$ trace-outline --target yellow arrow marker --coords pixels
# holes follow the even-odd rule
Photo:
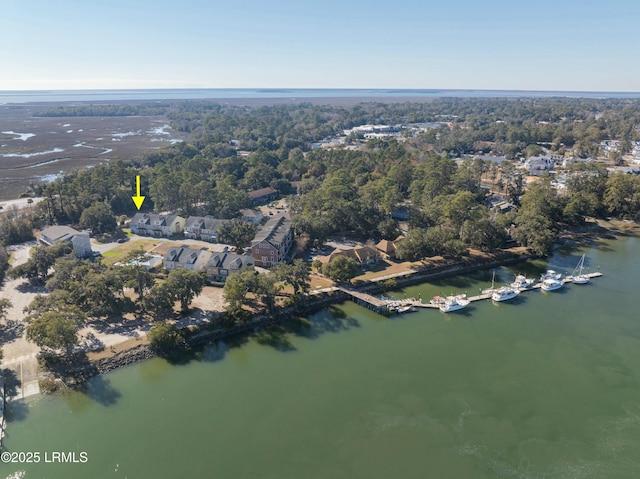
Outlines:
[[[136,174],[136,196],[132,196],[132,200],[139,211],[145,199],[145,196],[141,196],[140,193],[141,193],[140,188],[140,176]]]

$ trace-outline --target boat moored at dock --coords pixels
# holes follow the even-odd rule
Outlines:
[[[547,279],[552,279],[557,281],[561,281],[562,279],[562,274],[557,272],[554,270],[548,269],[545,273],[541,275],[541,281],[543,281]]]
[[[523,275],[520,274],[516,275],[515,280],[510,286],[513,288],[519,289],[527,289],[531,288],[535,284],[535,280],[533,279],[528,278]]]
[[[466,298],[466,294],[461,294],[454,296],[449,296],[445,298],[444,302],[439,305],[439,310],[445,313],[456,311],[464,308],[470,304],[470,300]]]
[[[541,289],[544,291],[553,291],[559,289],[563,286],[563,282],[560,280],[556,279],[549,277],[551,278],[544,278],[541,284]]]
[[[472,302],[486,300],[490,299],[496,302],[507,301],[516,297],[523,292],[539,289],[543,291],[553,291],[561,288],[566,283],[570,283],[573,277],[569,276],[559,279],[555,279],[550,277],[539,282],[536,282],[518,274],[517,281],[521,286],[528,283],[529,287],[517,288],[512,285],[498,288],[492,288],[482,291],[480,294],[468,297],[465,293],[447,296],[436,296],[428,302],[424,302],[420,299],[411,298],[399,299],[384,298],[375,300],[385,303],[387,313],[400,313],[417,310],[422,308],[431,309],[438,309],[446,313],[456,311],[464,308]],[[600,271],[592,273],[585,273],[584,276],[588,279],[603,276]],[[553,272],[554,276],[559,274]]]
[[[439,306],[445,302],[446,298],[441,296],[435,296],[434,298],[430,300],[429,304],[436,306]]]
[[[583,273],[585,257],[585,254],[583,254],[578,264],[574,270],[571,276],[566,279],[570,280],[573,284],[587,284],[589,281],[589,276],[584,274]]]
[[[499,288],[492,293],[491,298],[493,301],[500,302],[509,300],[513,299],[518,296],[521,290],[511,287],[504,286]]]
[[[408,312],[416,311],[416,309],[413,305],[407,304],[409,305],[404,305],[397,308],[396,312],[399,314],[405,313]]]

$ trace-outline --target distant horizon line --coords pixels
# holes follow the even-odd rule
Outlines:
[[[558,89],[534,89],[512,88],[443,88],[439,87],[423,88],[366,87],[166,87],[104,88],[54,88],[32,89],[0,89],[0,93],[28,93],[102,91],[197,91],[217,90],[232,91],[245,91],[249,90],[269,92],[306,91],[361,91],[394,92],[464,91],[497,92],[531,92],[554,93],[626,93],[639,94],[640,90],[586,90],[578,89],[574,90]]]

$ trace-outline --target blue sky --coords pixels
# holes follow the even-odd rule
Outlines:
[[[564,0],[406,1],[352,0],[296,1],[212,0],[152,1],[120,0],[3,0],[0,10],[0,90],[112,88],[249,88],[253,87],[324,88],[433,88],[640,91],[640,0]]]

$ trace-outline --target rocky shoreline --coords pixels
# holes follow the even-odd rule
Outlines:
[[[256,316],[248,323],[231,328],[222,328],[214,330],[202,330],[191,337],[183,349],[187,349],[248,332],[275,325],[287,319],[311,314],[331,305],[343,303],[350,297],[339,290],[329,293],[314,294],[314,299],[308,298],[304,303],[278,310],[273,316],[266,315]],[[409,275],[395,277],[396,288],[400,288],[442,278],[523,262],[538,258],[532,254],[515,254],[507,251],[484,260],[462,260],[444,265],[416,271]],[[93,361],[80,367],[68,368],[65,373],[79,382],[83,382],[98,374],[103,374],[159,355],[160,354],[148,345],[139,345],[117,353],[112,356]],[[612,236],[627,233],[609,225],[596,224],[581,231],[570,232],[561,238],[565,241],[577,242],[581,239],[594,239],[606,237],[603,233]],[[376,294],[383,292],[385,288],[382,282],[371,281],[356,287],[359,291]]]
[[[103,374],[121,367],[123,367],[157,356],[157,353],[148,345],[138,345],[136,347],[122,351],[110,357],[97,360],[92,363],[95,367],[96,374]]]
[[[186,345],[168,353],[175,353],[240,334],[246,333],[274,325],[287,319],[313,313],[330,305],[341,303],[346,300],[346,295],[339,291],[329,293],[325,293],[319,297],[300,305],[281,309],[274,316],[264,315],[256,316],[250,322],[230,328],[222,328],[211,330],[201,330],[189,338]],[[141,344],[132,348],[121,351],[111,356],[92,361],[77,361],[71,358],[62,365],[58,366],[52,373],[54,377],[68,387],[72,387],[84,383],[93,377],[155,357],[162,356],[161,352],[154,350],[149,344]]]
[[[255,316],[250,322],[230,328],[220,328],[212,330],[202,329],[190,337],[187,344],[181,349],[185,350],[236,335],[258,330],[275,325],[289,319],[311,314],[331,305],[343,303],[350,297],[339,290],[326,293],[317,293],[309,297],[302,303],[280,309],[273,315],[265,315]],[[148,345],[144,344],[117,353],[112,356],[92,361],[81,361],[77,362],[70,358],[62,367],[57,368],[53,374],[66,385],[71,387],[85,382],[99,374],[104,374],[119,368],[162,355]],[[485,261],[460,261],[423,270],[416,271],[412,274],[396,278],[396,287],[399,288],[432,280],[525,261],[532,259],[533,255],[516,255],[512,253],[505,253],[496,257],[490,258]],[[359,291],[376,294],[386,290],[382,282],[369,282],[358,287]]]

